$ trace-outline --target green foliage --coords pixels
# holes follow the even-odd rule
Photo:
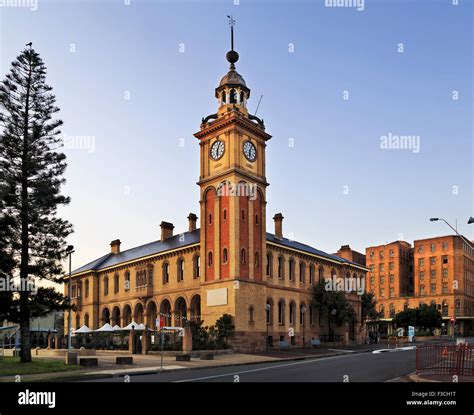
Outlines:
[[[344,292],[340,291],[330,291],[326,289],[326,284],[324,280],[320,280],[318,284],[313,287],[313,291],[312,306],[319,311],[320,315],[327,316],[329,322],[333,317],[337,326],[341,326],[345,323],[351,321],[355,318],[356,314],[353,308],[347,299]],[[337,311],[335,315],[331,314],[333,310]]]
[[[381,313],[376,310],[377,301],[376,301],[374,293],[370,292],[364,292],[361,297],[361,322],[365,322],[366,319],[371,320],[375,320],[380,317]]]
[[[59,151],[62,141],[59,135],[62,121],[54,118],[59,109],[55,106],[55,97],[50,86],[46,84],[46,68],[38,53],[31,48],[25,48],[12,64],[9,72],[0,84],[0,260],[0,278],[19,277],[23,282],[44,279],[57,282],[62,273],[61,261],[65,258],[66,238],[72,231],[72,225],[57,216],[58,206],[69,204],[69,198],[61,195],[60,190],[65,181],[62,175],[66,168],[65,155]],[[21,333],[21,362],[31,362],[31,354],[29,342],[29,322],[31,317],[61,306],[65,299],[49,290],[40,291],[35,300],[30,291],[21,288],[16,295],[2,294],[3,305],[0,310],[2,315],[17,307]]]
[[[215,325],[216,329],[216,336],[217,344],[222,346],[226,349],[228,347],[227,342],[229,338],[233,336],[235,328],[233,322],[233,318],[230,314],[225,314],[217,320]]]
[[[396,314],[394,320],[397,326],[404,327],[412,326],[427,330],[432,333],[434,329],[442,327],[442,315],[437,309],[435,305],[429,305],[423,304],[414,310],[409,308]]]

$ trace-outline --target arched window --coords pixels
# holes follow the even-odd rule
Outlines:
[[[184,281],[184,259],[180,258],[178,261],[177,267],[178,269],[178,282]]]
[[[241,256],[240,254],[241,258],[239,259],[241,259],[241,263],[244,264],[246,263],[246,253],[244,248],[242,248],[241,251]]]
[[[254,309],[253,305],[250,305],[249,308],[249,323],[253,323],[254,321]]]
[[[293,258],[291,258],[289,262],[289,280],[292,281],[294,280],[294,262],[295,262]]]
[[[259,253],[257,252],[255,252],[255,268],[258,268],[260,264],[259,263]]]
[[[319,267],[318,272],[318,282],[321,282],[324,278],[324,271],[323,267]]]
[[[222,95],[222,103],[225,104],[226,102],[226,91],[223,91],[221,97]]]
[[[242,90],[240,93],[240,103],[243,104],[244,100],[244,93]]]
[[[193,267],[194,271],[193,275],[195,279],[200,277],[200,255],[195,255],[193,259]]]
[[[225,208],[223,211],[223,219],[226,220],[227,218],[227,211]]]
[[[259,221],[258,214],[256,214],[255,217],[255,224],[258,225]]]
[[[299,271],[299,282],[301,283],[305,283],[305,264],[304,262],[300,262]]]
[[[130,289],[130,272],[128,270],[125,272],[124,281],[124,289],[125,291],[129,291]]]
[[[284,277],[284,260],[282,256],[279,256],[278,261],[278,277],[279,279],[283,279]]]
[[[295,312],[296,307],[295,303],[291,302],[289,308],[289,321],[290,325],[294,325],[295,323]]]
[[[285,304],[283,300],[280,300],[278,304],[278,324],[280,325],[284,325],[285,323],[285,316],[284,314]]]
[[[209,267],[212,266],[213,262],[213,255],[211,250],[208,254],[208,265]]]
[[[312,286],[314,283],[314,274],[315,270],[314,265],[311,264],[310,267],[309,280],[309,282]]]
[[[168,262],[164,262],[163,265],[162,276],[163,284],[168,284],[169,282],[169,264]]]
[[[230,92],[229,99],[229,103],[231,104],[235,104],[236,102],[236,93],[235,89],[231,89]]]
[[[105,276],[104,279],[104,296],[107,296],[109,291],[109,280],[107,276]]]
[[[85,284],[85,298],[88,298],[89,296],[89,281],[90,280],[86,279]]]
[[[241,211],[241,219],[244,220],[245,220],[245,211],[243,208]]]
[[[118,293],[119,291],[119,275],[117,272],[114,276],[114,293]]]
[[[266,274],[268,277],[272,277],[273,273],[272,272],[273,267],[272,260],[272,255],[271,253],[267,253],[266,260],[267,258],[266,269]]]
[[[271,325],[272,323],[273,304],[273,301],[271,300],[267,300],[265,309],[266,311],[266,321],[267,325]]]
[[[228,261],[228,253],[226,248],[224,248],[223,251],[223,256],[222,260],[225,265]]]

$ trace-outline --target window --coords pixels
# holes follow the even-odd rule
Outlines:
[[[370,268],[370,272],[373,273],[374,271],[374,269],[375,265],[373,264],[371,264],[369,268]]]
[[[431,270],[430,273],[430,277],[431,279],[435,279],[436,277],[436,272],[435,270]]]
[[[225,221],[227,218],[227,211],[225,208],[223,211],[223,220]]]
[[[273,307],[272,301],[271,300],[267,300],[266,306],[265,311],[266,309],[266,321],[267,325],[271,325],[272,323],[272,319],[271,319]]]
[[[246,262],[246,254],[245,249],[241,249],[241,253],[240,258],[242,264],[245,264]]]
[[[443,270],[443,278],[448,278],[449,274],[449,270],[446,268],[444,269]]]
[[[212,214],[209,214],[209,220],[208,218],[209,222],[209,225],[213,224],[212,223]]]
[[[394,270],[394,264],[395,263],[391,262],[389,264],[389,270]]]
[[[444,316],[448,316],[449,310],[448,303],[445,299],[442,304],[442,315]]]
[[[390,290],[390,296],[392,299],[395,295],[395,292],[393,287],[391,287]]]
[[[259,253],[257,252],[255,252],[255,259],[254,264],[255,268],[258,268],[260,265]]]
[[[200,278],[200,255],[195,255],[193,261],[193,268],[194,272],[193,275],[195,279]]]
[[[273,273],[272,271],[273,267],[272,255],[271,253],[267,253],[266,259],[267,257],[266,270],[266,274],[268,277],[272,277]]]
[[[434,266],[436,263],[436,257],[430,257],[430,265]]]
[[[393,318],[395,317],[395,308],[393,303],[392,302],[389,306],[389,309],[390,317]]]
[[[292,259],[290,259],[289,264],[289,280],[292,281],[294,280],[294,260]]]
[[[294,303],[290,303],[289,312],[289,321],[290,325],[294,325],[295,323],[295,311],[296,305]]]
[[[314,265],[310,265],[309,282],[312,286],[314,283],[314,272],[315,270]]]
[[[278,304],[278,324],[280,325],[284,325],[284,309],[285,305],[283,301],[281,300]]]
[[[449,288],[448,283],[444,282],[442,286],[442,293],[444,294],[448,294],[449,292]]]
[[[430,288],[431,292],[432,293],[436,293],[436,284],[431,284]]]
[[[255,225],[258,225],[259,223],[258,214],[256,214],[255,217]]]
[[[226,248],[224,248],[223,251],[223,256],[222,260],[225,265],[228,261],[228,252]]]
[[[105,276],[104,279],[104,296],[107,296],[109,291],[109,280],[107,276]]]
[[[420,285],[420,295],[425,295],[425,287],[424,285]]]
[[[305,264],[302,262],[300,262],[299,273],[299,282],[301,283],[305,283]]]
[[[321,266],[318,270],[318,282],[322,281],[324,278],[324,270]]]
[[[284,277],[283,272],[284,260],[282,256],[281,255],[278,259],[278,277],[279,279],[283,279]]]
[[[85,298],[88,298],[89,296],[89,282],[88,278],[85,282]]]
[[[209,267],[212,266],[213,262],[213,255],[211,251],[208,254],[208,265]]]
[[[389,255],[390,257],[394,257],[394,250],[392,249],[389,251]]]
[[[384,252],[383,251],[379,251],[379,259],[382,260],[384,259]]]
[[[370,284],[373,285],[375,284],[375,277],[371,276],[373,277],[370,277]]]
[[[420,271],[419,273],[419,277],[420,281],[423,281],[424,279],[425,273],[424,271]]]
[[[244,222],[245,218],[245,211],[243,208],[241,211],[241,218]]]
[[[369,257],[372,261],[374,258],[374,253],[372,250],[369,254]]]
[[[449,246],[448,243],[449,242],[443,242],[442,245],[442,250],[447,250]]]
[[[418,248],[418,253],[423,253],[424,251],[424,245],[419,245]]]
[[[419,258],[418,262],[418,266],[420,267],[424,267],[424,258]]]
[[[163,284],[168,284],[169,282],[169,263],[167,262],[166,261],[163,265]]]
[[[125,272],[124,281],[124,289],[126,292],[130,290],[130,273],[128,270]]]
[[[380,279],[380,284],[384,284],[385,282],[385,277],[384,276],[380,276],[379,281]]]
[[[384,272],[384,264],[379,264],[379,272]]]
[[[119,292],[119,275],[117,272],[114,276],[114,292],[115,294]]]
[[[430,245],[430,250],[431,252],[435,252],[435,245],[436,244],[432,243]]]
[[[179,283],[180,282],[184,281],[184,259],[179,259],[177,264],[178,278],[177,277]]]
[[[249,308],[249,323],[253,323],[254,321],[254,309],[253,305],[250,305]]]
[[[390,274],[389,279],[390,279],[390,283],[393,284],[394,282],[394,275],[392,274]]]
[[[306,307],[304,303],[300,305],[300,325],[304,325],[305,321],[305,315]]]
[[[382,298],[385,297],[385,290],[384,288],[380,288],[380,295]]]
[[[443,256],[442,257],[442,263],[443,265],[448,264],[448,257],[449,256],[445,255]]]

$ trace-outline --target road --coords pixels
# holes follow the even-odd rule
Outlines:
[[[415,350],[374,354],[370,353],[354,354],[350,353],[346,355],[314,359],[235,366],[228,367],[187,370],[179,370],[174,372],[132,376],[129,381],[134,382],[268,382],[384,382],[406,375],[415,371]],[[94,382],[125,382],[123,377],[94,380]]]

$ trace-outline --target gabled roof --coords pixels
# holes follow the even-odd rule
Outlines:
[[[185,247],[197,243],[199,243],[200,237],[199,229],[191,232],[187,232],[173,236],[163,241],[159,240],[127,250],[121,252],[117,254],[110,253],[77,269],[72,272],[73,275],[87,271],[96,271],[116,265],[134,260],[167,251]]]
[[[73,275],[89,271],[97,271],[117,265],[153,255],[195,244],[200,242],[200,230],[196,229],[195,231],[178,234],[163,241],[156,241],[123,251],[118,254],[109,253],[73,271]],[[267,232],[266,237],[267,241],[285,247],[301,251],[343,264],[353,265],[359,268],[363,266],[333,254],[329,254],[305,244],[285,238],[280,239],[273,234]]]

